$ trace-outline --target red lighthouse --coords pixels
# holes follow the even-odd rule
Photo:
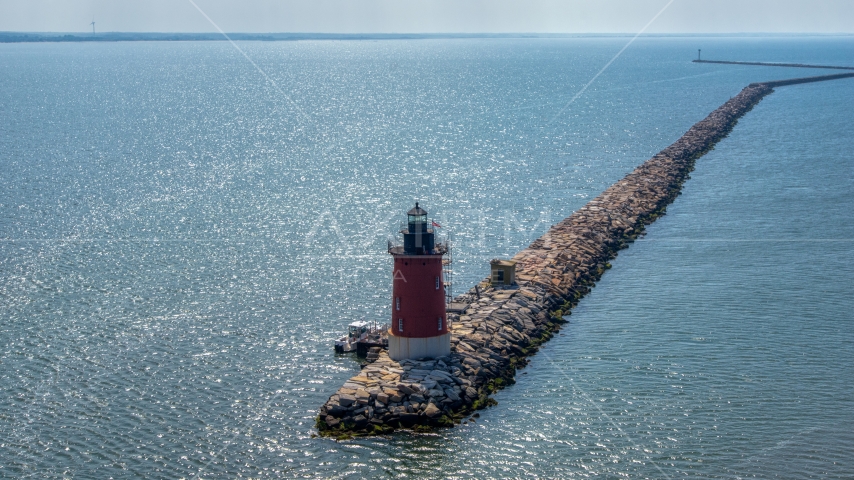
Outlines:
[[[390,247],[389,251],[394,260],[391,328],[389,330],[389,356],[395,360],[426,357],[433,358],[450,354],[450,336],[446,315],[442,260],[447,250],[445,245],[436,243],[432,223],[428,224],[427,213],[416,203],[414,208],[407,212],[407,227],[401,230],[404,238],[403,246]]]

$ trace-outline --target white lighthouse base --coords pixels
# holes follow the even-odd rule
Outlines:
[[[439,336],[422,338],[415,338],[395,336],[390,332],[388,337],[389,345],[389,357],[396,361],[405,359],[436,358],[442,356],[446,356],[450,354],[450,332]]]

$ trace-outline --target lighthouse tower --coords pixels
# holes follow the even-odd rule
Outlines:
[[[404,238],[403,246],[390,247],[389,251],[394,260],[391,326],[389,330],[389,356],[394,360],[438,357],[450,354],[450,334],[447,323],[442,265],[442,257],[447,250],[444,245],[436,243],[431,221],[428,225],[427,212],[416,203],[414,208],[407,212],[407,226],[401,230]]]

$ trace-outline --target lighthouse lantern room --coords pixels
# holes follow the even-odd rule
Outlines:
[[[445,303],[445,287],[443,279],[443,256],[447,251],[447,246],[435,241],[433,222],[427,220],[427,212],[416,203],[414,208],[407,212],[407,225],[401,231],[404,240],[402,246],[389,246],[389,252],[393,257],[392,317],[389,332],[389,356],[394,360],[425,358],[434,358],[450,354],[450,334],[447,322]]]

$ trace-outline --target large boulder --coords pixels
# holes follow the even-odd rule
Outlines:
[[[438,377],[446,379],[447,381],[451,381],[452,379],[451,375],[449,375],[446,371],[442,370],[435,369],[430,372],[430,375],[434,377]]]
[[[368,419],[363,415],[358,415],[353,418],[354,423],[357,428],[364,428],[368,423]]]
[[[422,381],[420,385],[424,390],[428,390],[436,387],[437,383],[438,382],[433,380],[427,379],[426,379]]]
[[[336,405],[327,410],[327,420],[331,415],[331,417],[340,418],[346,416],[349,410],[346,408],[339,405]]]
[[[480,368],[482,366],[481,362],[471,357],[467,357],[463,360],[463,364],[466,365],[475,370]]]
[[[430,403],[426,408],[424,411],[424,414],[431,419],[439,416],[442,414],[442,410],[441,410],[432,403]]]
[[[448,389],[444,390],[444,392],[447,396],[450,399],[455,402],[460,400],[460,398],[457,394],[453,389]]]
[[[437,399],[444,398],[445,394],[444,390],[438,387],[437,388],[429,390],[428,393],[429,397],[431,397]]]
[[[396,407],[392,407],[388,410],[393,414],[396,415],[400,415],[406,413],[407,413],[407,408],[404,406],[394,406]]]
[[[397,385],[397,388],[401,393],[405,395],[409,395],[417,392],[417,390],[410,385],[402,384],[402,383]]]
[[[333,428],[337,427],[340,423],[340,419],[334,417],[330,415],[328,415],[325,420],[326,423],[328,427]]]
[[[400,415],[400,422],[405,426],[411,426],[419,422],[420,419],[420,415],[416,413],[405,413]]]

